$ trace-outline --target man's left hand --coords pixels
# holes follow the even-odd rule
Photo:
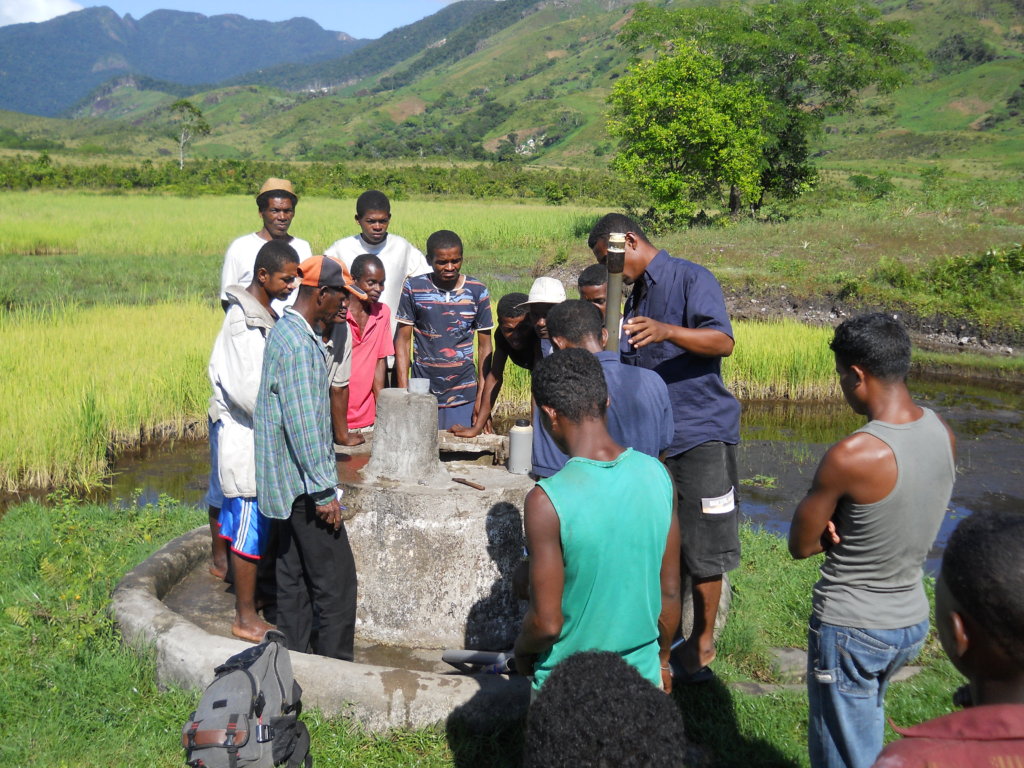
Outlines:
[[[632,318],[623,325],[623,330],[626,334],[629,343],[635,348],[641,348],[650,344],[664,341],[670,338],[672,325],[656,321],[647,317],[639,316]]]
[[[324,505],[316,505],[315,509],[318,517],[335,530],[339,529],[342,523],[342,511],[340,503],[337,498],[333,498]]]

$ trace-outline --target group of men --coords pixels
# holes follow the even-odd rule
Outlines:
[[[487,430],[508,360],[530,371],[534,418],[533,476],[537,484],[524,501],[529,605],[515,648],[518,671],[532,676],[536,696],[559,663],[584,650],[612,651],[664,691],[713,679],[714,631],[725,573],[740,565],[736,490],[740,405],[722,383],[721,360],[733,351],[734,339],[721,288],[708,269],[654,247],[635,220],[613,213],[596,222],[587,241],[598,263],[580,273],[579,300],[568,300],[558,279],[539,277],[528,294],[508,294],[498,302],[495,326],[487,287],[462,273],[464,246],[456,233],[442,229],[427,239],[426,256],[389,231],[390,204],[381,192],[364,192],[355,206],[361,233],[335,242],[321,257],[287,231],[298,200],[287,180],[270,179],[256,200],[265,228],[232,242],[225,259],[222,294],[227,313],[211,359],[211,449],[214,465],[210,498],[215,574],[225,575],[229,543],[236,594],[235,635],[257,641],[269,626],[257,614],[258,559],[274,545],[278,624],[293,649],[352,659],[357,579],[336,478],[334,447],[357,445],[373,421],[375,394],[388,383],[406,387],[410,377],[427,378],[438,403],[439,427],[469,438]],[[809,749],[813,766],[870,766],[882,747],[884,691],[893,674],[919,651],[928,630],[928,607],[921,568],[949,502],[955,473],[953,436],[939,417],[914,403],[905,384],[911,349],[905,329],[893,317],[875,313],[842,323],[832,343],[841,387],[851,407],[870,422],[827,452],[791,526],[790,550],[795,558],[825,552],[822,576],[814,590],[808,651]],[[629,286],[617,352],[606,351],[607,249],[613,232],[625,235],[623,283]],[[685,639],[680,634],[680,591],[686,583],[693,598],[693,629]],[[953,633],[953,649],[962,656],[969,641]]]

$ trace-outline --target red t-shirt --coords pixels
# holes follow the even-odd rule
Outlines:
[[[979,706],[952,713],[906,729],[895,728],[904,738],[892,742],[884,748],[872,768],[1014,768],[1024,765],[1024,704],[1000,704]]]
[[[372,389],[374,374],[378,360],[395,354],[394,345],[391,333],[390,312],[387,306],[379,301],[371,306],[365,327],[360,330],[350,311],[347,318],[352,342],[351,372],[349,382],[348,427],[352,429],[369,426],[375,422],[375,400]]]

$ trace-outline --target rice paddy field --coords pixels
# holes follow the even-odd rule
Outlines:
[[[52,487],[84,488],[102,482],[109,458],[123,447],[165,438],[204,435],[208,387],[205,365],[222,317],[216,298],[223,250],[233,238],[262,226],[251,197],[183,197],[49,192],[0,192],[0,340],[0,492]],[[574,296],[573,276],[592,258],[585,244],[586,233],[602,210],[579,206],[412,200],[394,202],[391,230],[421,245],[435,229],[450,228],[460,233],[466,245],[465,271],[488,283],[494,300],[512,291],[527,291],[535,275],[555,272],[567,280],[568,294]],[[812,400],[838,397],[828,340],[832,331],[794,323],[737,323],[735,353],[722,364],[725,382],[740,398]],[[315,252],[356,230],[351,203],[322,199],[302,199],[291,232],[310,241]],[[529,397],[528,375],[509,365],[497,415],[522,412]],[[711,248],[706,260],[715,271],[727,272],[720,251]],[[674,253],[679,234],[665,238]],[[749,239],[744,228],[737,228],[739,240]],[[728,240],[728,229],[715,236]]]

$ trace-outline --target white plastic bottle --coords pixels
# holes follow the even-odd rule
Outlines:
[[[509,473],[518,474],[528,474],[532,468],[532,450],[533,428],[528,420],[519,418],[509,432],[509,456],[507,465]]]

